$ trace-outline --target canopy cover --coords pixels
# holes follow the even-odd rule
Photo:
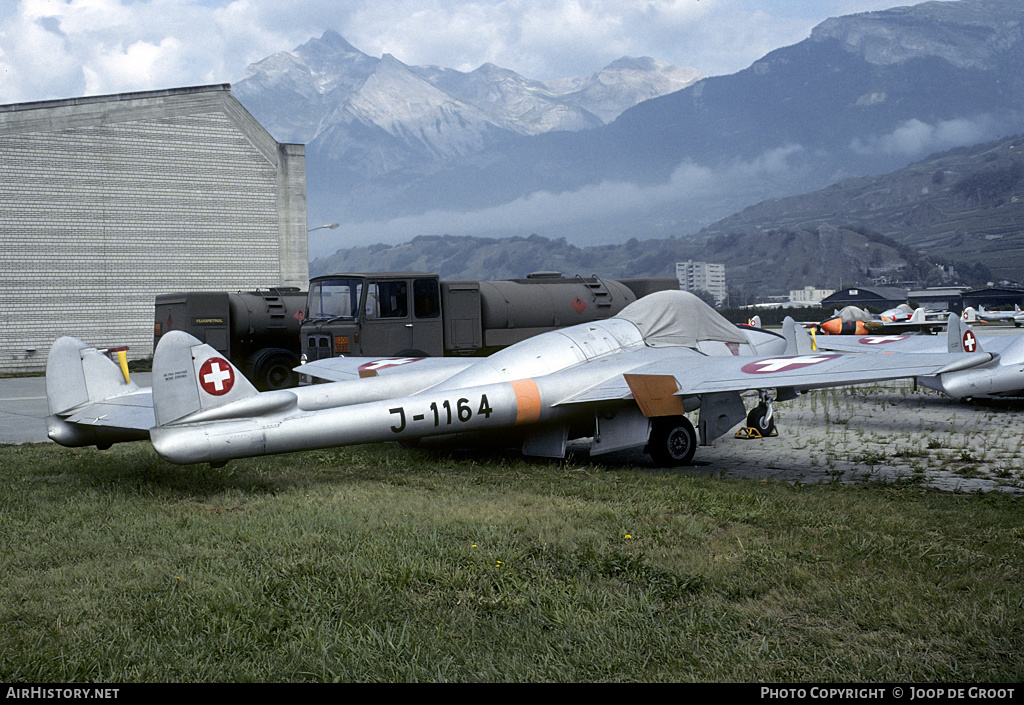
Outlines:
[[[650,294],[626,306],[616,317],[629,321],[639,329],[647,345],[653,347],[681,346],[694,347],[701,341],[717,341],[729,343],[744,343],[748,342],[740,330],[694,294],[684,291],[662,291]]]

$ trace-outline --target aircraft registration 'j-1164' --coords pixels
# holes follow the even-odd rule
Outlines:
[[[787,319],[782,334],[734,326],[690,293],[669,290],[644,297],[610,318],[537,335],[484,358],[332,358],[301,366],[300,371],[332,382],[260,393],[215,350],[182,331],[163,336],[154,355],[151,391],[127,382],[119,367],[99,351],[73,338],[61,338],[52,347],[47,366],[50,438],[64,445],[105,445],[148,436],[159,455],[172,463],[222,463],[230,459],[370,442],[485,439],[490,447],[520,447],[525,455],[564,458],[569,439],[591,438],[591,455],[643,447],[659,466],[689,464],[697,443],[708,444],[743,421],[765,433],[775,427],[771,404],[807,389],[936,374],[987,363],[993,356],[961,349],[938,354],[853,355],[815,351],[806,330]],[[748,415],[741,394],[754,392],[761,398]],[[684,414],[699,410],[697,430]]]

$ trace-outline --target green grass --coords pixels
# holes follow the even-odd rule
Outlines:
[[[44,445],[0,447],[0,574],[0,682],[274,681],[668,681],[1019,682],[1024,674],[1024,555],[1019,500],[1001,493],[967,495],[933,492],[910,486],[791,485],[573,462],[538,462],[498,456],[430,454],[381,445],[233,462],[222,469],[164,464],[142,443],[101,452]]]

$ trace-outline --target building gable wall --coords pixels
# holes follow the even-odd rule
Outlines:
[[[42,370],[49,345],[60,335],[72,335],[96,346],[129,345],[133,359],[152,355],[154,297],[159,293],[187,290],[231,290],[280,285],[305,286],[309,275],[305,242],[305,186],[304,151],[301,145],[278,145],[222,86],[204,88],[0,107],[0,371]]]

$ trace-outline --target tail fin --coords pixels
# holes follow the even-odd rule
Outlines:
[[[909,322],[913,322],[916,323],[921,322],[925,322],[926,318],[926,312],[924,308],[918,307],[913,313],[909,319]]]
[[[153,422],[149,390],[139,387],[128,379],[125,349],[115,349],[122,363],[116,363],[102,351],[71,337],[62,337],[52,345],[47,358],[45,383],[50,414],[46,419],[48,438],[62,445],[72,447],[95,445],[100,448],[107,448],[114,443],[146,439]]]
[[[949,353],[957,353],[966,352],[970,353],[979,352],[983,352],[981,345],[973,331],[962,318],[958,318],[955,314],[950,314],[947,325],[947,348]]]
[[[761,320],[759,315],[755,315],[748,320],[748,325],[752,327],[758,328],[762,328]]]
[[[962,320],[969,323],[977,322],[977,311],[972,307],[966,307],[963,311],[962,316]]]
[[[139,388],[129,381],[126,373],[127,365],[121,366],[101,351],[73,337],[61,337],[51,347],[47,358],[46,373],[46,386],[48,403],[51,414],[61,414],[88,402],[98,402]]]
[[[199,412],[217,408],[247,398],[257,396],[259,392],[221,353],[187,333],[180,331],[171,331],[162,337],[155,352],[153,362],[153,402],[156,424],[162,426]]]
[[[787,343],[785,354],[790,355],[807,354],[817,349],[814,341],[803,326],[796,323],[792,318],[787,316],[784,320],[783,325],[783,335]]]

